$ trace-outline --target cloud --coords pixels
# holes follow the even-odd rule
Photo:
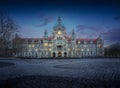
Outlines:
[[[77,36],[80,37],[84,37],[89,38],[98,37],[102,32],[106,32],[107,28],[106,27],[93,25],[94,26],[83,25],[80,25],[76,26],[76,27],[75,31]]]
[[[115,20],[119,20],[120,22],[120,16],[118,16],[114,17]]]
[[[79,25],[75,27],[78,29],[76,30],[83,30],[87,28],[90,28],[86,25]]]
[[[39,17],[40,24],[36,25],[39,27],[42,27],[48,25],[52,20],[53,22],[53,18],[50,16],[42,14],[40,14]]]
[[[86,30],[97,31],[97,32],[102,30],[106,30],[106,27],[100,26],[96,25],[98,26],[94,25],[90,26],[84,25],[80,25],[76,26],[76,28],[77,30],[75,31],[79,31]]]
[[[101,35],[105,42],[105,44],[109,44],[113,43],[120,42],[120,28],[111,28],[103,26],[97,26],[93,25],[93,26],[82,25],[78,25],[77,27],[76,25],[75,33],[76,31],[76,36],[79,37],[84,38],[82,37],[89,38],[95,38],[99,36],[100,35]]]
[[[113,42],[120,42],[120,28],[113,28],[108,31],[104,33],[102,33],[102,36],[107,40]]]

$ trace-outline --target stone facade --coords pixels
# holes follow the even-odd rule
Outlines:
[[[14,54],[13,55],[17,57],[25,57],[36,58],[53,57],[95,57],[104,56],[104,42],[102,38],[100,36],[97,38],[92,39],[88,38],[76,38],[76,36],[74,30],[72,30],[71,36],[68,36],[66,32],[66,29],[60,17],[58,17],[57,22],[57,23],[53,28],[52,36],[48,36],[48,33],[46,29],[42,38],[22,38],[17,35],[13,41]]]

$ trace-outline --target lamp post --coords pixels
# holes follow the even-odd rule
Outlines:
[[[109,46],[107,46],[107,56],[109,56]]]

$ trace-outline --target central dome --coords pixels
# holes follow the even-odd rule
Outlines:
[[[55,30],[59,30],[57,29],[61,30],[65,30],[65,27],[63,23],[62,22],[61,17],[58,17],[57,22],[54,26],[53,29]]]

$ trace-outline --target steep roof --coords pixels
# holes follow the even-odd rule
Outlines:
[[[53,38],[53,36],[49,36],[48,39],[50,42]]]
[[[93,43],[97,43],[97,38],[77,38],[76,41],[77,44],[80,40],[81,43],[84,43],[84,41],[88,43],[93,42]]]
[[[20,39],[27,40],[43,40],[43,38],[22,38]]]
[[[69,41],[72,39],[68,36],[64,36],[66,40],[67,39]]]
[[[77,38],[76,41],[96,41],[98,39],[96,38]]]

